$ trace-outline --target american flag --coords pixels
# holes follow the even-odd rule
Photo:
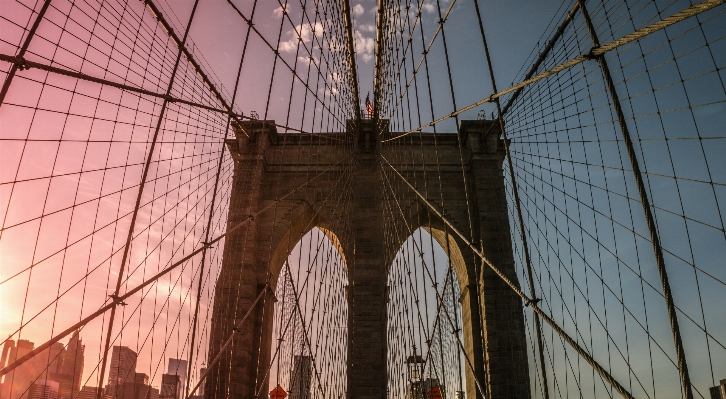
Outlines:
[[[372,119],[374,116],[374,108],[371,102],[370,101],[370,93],[368,93],[366,99],[366,109],[368,116],[369,119]]]

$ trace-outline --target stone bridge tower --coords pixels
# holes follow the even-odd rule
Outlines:
[[[473,234],[473,242],[480,242],[485,255],[516,282],[502,168],[504,153],[498,129],[489,121],[463,121],[458,134],[415,134],[395,145],[380,145],[372,121],[362,121],[354,146],[340,144],[354,133],[303,135],[278,133],[273,121],[249,121],[235,127],[236,138],[226,142],[236,164],[227,226],[235,225],[266,206],[270,208],[226,238],[222,270],[216,288],[209,353],[211,361],[269,280],[275,284],[286,257],[302,236],[317,226],[337,245],[348,270],[348,399],[377,399],[386,398],[386,323],[387,273],[396,253],[412,231],[424,226],[445,249],[449,245],[452,261],[459,281],[463,313],[464,345],[475,370],[467,369],[466,398],[479,398],[474,378],[486,385],[492,398],[529,398],[530,392],[522,302],[490,269],[484,269],[466,245],[446,232],[445,225],[431,214],[417,197],[382,161],[383,157],[416,187],[435,187],[429,199],[460,231]],[[206,382],[205,399],[253,398],[260,386],[266,398],[268,381],[261,381],[270,362],[274,299],[270,290],[265,304],[252,310],[253,322],[247,321]],[[384,209],[384,197],[393,195],[402,218],[391,219],[389,210]],[[347,196],[342,196],[342,174],[355,183]],[[392,230],[399,246],[384,243],[384,223],[389,239]],[[280,201],[280,197],[317,175],[311,182]],[[423,165],[438,162],[438,170],[425,172]],[[462,182],[462,166],[468,187],[468,194]],[[476,283],[481,286],[482,298],[477,297]],[[319,174],[329,168],[332,172]]]

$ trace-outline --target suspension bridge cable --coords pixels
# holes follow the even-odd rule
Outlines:
[[[395,140],[412,133],[437,124],[486,103],[490,102],[507,94],[529,85],[547,77],[586,61],[592,59],[624,45],[642,38],[655,32],[709,10],[723,4],[725,0],[704,0],[703,2],[687,8],[682,11],[655,23],[649,26],[638,30],[630,34],[601,46],[594,47],[587,54],[579,56],[548,70],[499,92],[491,95],[481,100],[421,126],[384,141]]]

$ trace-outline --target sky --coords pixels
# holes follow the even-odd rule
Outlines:
[[[0,110],[2,143],[0,194],[4,230],[0,245],[0,337],[15,334],[21,321],[42,312],[20,335],[38,344],[103,304],[115,282],[141,172],[162,99],[139,96],[34,70],[20,72]],[[703,288],[699,298],[720,298],[723,292],[723,220],[716,220],[723,205],[723,109],[724,25],[718,15],[702,25],[714,50],[693,47],[700,41],[678,27],[672,30],[679,68],[676,72],[659,51],[662,35],[645,40],[646,58],[632,47],[623,53],[624,65],[617,73],[632,79],[626,112],[639,116],[632,129],[646,142],[637,144],[648,172],[648,188],[653,192],[670,264],[684,266],[690,259],[717,278],[701,285],[689,267],[675,269],[674,291],[688,313],[709,321],[722,336],[726,322],[716,303],[699,304],[692,293]],[[261,37],[252,32],[246,49],[247,24],[225,0],[200,0],[189,33],[188,48],[237,111],[305,130],[342,131],[347,111],[335,101],[345,95],[344,73],[328,68],[318,51],[311,62],[298,48],[294,24],[308,46],[328,37],[341,21],[321,20],[309,25],[289,22],[280,1],[232,0],[241,13],[252,20]],[[135,265],[123,289],[137,285],[203,240],[205,215],[227,121],[211,114],[191,115],[180,104],[170,106],[150,176],[156,180],[143,192],[150,205],[139,215],[146,229],[135,239],[130,264]],[[29,57],[162,93],[177,54],[174,47],[140,2],[109,1],[108,20],[99,22],[83,14],[85,2],[55,1],[29,49]],[[121,310],[126,332],[118,337],[120,344],[138,345],[144,361],[138,368],[158,381],[167,357],[182,357],[189,349],[187,332],[194,302],[191,282],[199,281],[192,266],[170,274]],[[576,210],[552,188],[565,172],[535,175],[553,164],[546,163],[561,149],[551,142],[540,145],[525,142],[530,132],[555,132],[539,137],[569,144],[569,121],[533,111],[532,103],[525,102],[516,110],[522,116],[511,129],[526,139],[518,148],[531,226],[536,229],[540,208],[559,207],[558,219],[545,221],[535,233],[539,253],[565,258],[536,259],[543,272],[552,263],[562,268],[552,274],[566,278],[569,244],[565,242],[548,251],[548,233],[555,225],[563,232]],[[568,6],[558,1],[480,0],[480,7],[499,90],[515,82],[547,39],[542,37],[562,16]],[[492,93],[471,1],[457,1],[446,24],[457,104],[459,108]],[[616,154],[612,115],[605,111],[603,91],[585,94],[578,101],[593,99],[576,126],[583,142],[596,136],[596,145],[569,153],[570,160],[592,162],[599,156]],[[368,92],[373,96],[376,1],[353,1],[351,6],[361,107]],[[626,294],[637,294],[639,279],[621,280],[616,266],[635,265],[649,249],[645,241],[620,231],[611,244],[619,250],[620,264],[580,237],[582,252],[612,267],[606,277],[626,282]],[[15,55],[24,27],[33,20],[26,8],[40,9],[36,0],[9,0],[2,12],[0,52]],[[453,111],[441,45],[429,55],[435,117]],[[695,323],[684,328],[700,374],[723,367],[723,352],[703,338]],[[190,0],[158,0],[158,6],[178,35],[182,37],[194,3]],[[188,89],[204,87],[199,76],[184,63],[172,95],[217,106],[214,100]],[[80,334],[87,346],[85,379],[91,379],[100,353],[98,336],[108,320],[97,319]],[[617,184],[611,189],[633,197],[632,180],[610,170],[601,177],[573,169],[571,175],[584,181]],[[222,166],[222,200],[217,204],[214,234],[223,230],[232,171],[228,157]],[[638,201],[598,203],[615,220],[643,227],[641,218],[626,218]],[[671,83],[650,98],[653,90],[638,71],[640,58],[645,58],[651,75]],[[427,37],[434,31],[438,17],[433,1],[427,0],[421,9]],[[113,24],[113,14],[132,21],[114,46],[103,47],[121,36],[98,28]],[[663,312],[654,317],[659,342],[670,343]],[[284,7],[292,21],[303,20],[299,2]],[[602,285],[602,311],[618,304]],[[604,228],[594,220],[579,220],[587,231],[597,232]],[[208,288],[203,292],[202,313],[207,317],[212,293]],[[489,104],[463,114],[461,119],[475,119],[478,110],[493,111]],[[242,52],[246,55],[237,92],[233,93]],[[698,380],[699,388],[725,376],[707,376]],[[277,62],[267,43],[279,44],[281,62]],[[584,306],[574,285],[567,292],[579,306]],[[622,154],[608,166],[628,169]],[[455,131],[453,119],[439,125],[439,131]],[[214,250],[209,263],[219,264],[221,243]],[[698,147],[693,139],[698,133],[711,139]],[[30,273],[22,271],[40,258],[44,261]],[[657,286],[657,274],[650,268],[646,277]],[[688,6],[686,1],[676,1],[669,12]],[[562,189],[580,186],[562,177]],[[412,48],[417,61],[422,55],[419,43]],[[537,88],[546,99],[548,81]],[[403,130],[417,126],[401,122],[396,127]],[[150,327],[157,322],[176,332]],[[705,360],[711,350],[720,355],[714,360]],[[156,303],[156,297],[174,298],[167,303]],[[689,221],[668,219],[687,214]],[[560,309],[558,315],[567,320],[563,303]],[[595,122],[582,129],[590,115]],[[662,357],[658,367],[670,367]],[[666,144],[662,137],[679,138]],[[423,114],[423,124],[434,117]],[[315,65],[323,69],[317,79]],[[115,65],[110,59],[128,60]],[[294,80],[288,66],[300,77]],[[584,268],[587,262],[570,262]],[[332,61],[335,51],[325,53]],[[9,64],[1,63],[3,75]],[[208,339],[204,328],[200,340]],[[199,256],[189,264],[199,265]]]
[[[512,0],[498,1],[480,1],[483,21],[487,30],[495,73],[501,89],[511,83],[540,40],[543,33],[562,6],[561,2],[548,0],[542,1]],[[228,3],[223,0],[209,0],[201,2],[190,33],[191,41],[209,64],[211,69],[228,91],[233,87],[239,58],[242,52],[240,38],[246,33],[243,21],[231,11]],[[367,93],[373,95],[373,81],[375,62],[375,18],[377,3],[372,0],[359,2],[353,1],[351,5],[359,82],[360,103],[363,107]],[[265,96],[270,74],[262,72],[270,67],[256,68],[256,64],[267,65],[271,62],[270,50],[254,39],[250,45],[249,73],[244,67],[241,80],[243,84],[238,99],[238,104],[243,112],[257,111],[261,116],[265,101],[251,99]],[[279,1],[260,2],[255,13],[255,20],[260,19],[258,28],[274,44],[277,37],[282,16]],[[193,1],[174,1],[172,9],[178,18],[168,18],[173,22],[177,19],[178,32],[186,25]],[[471,14],[471,3],[460,2],[455,5],[450,18],[455,21],[462,13]],[[452,25],[455,36],[461,31],[478,33],[475,20],[468,19],[465,25]],[[434,2],[425,2],[423,10],[428,29],[432,25],[429,19],[436,17]],[[293,28],[286,20],[281,35],[281,41],[296,42]],[[235,2],[246,16],[250,18],[253,1]],[[299,18],[300,5],[292,2],[288,7],[292,17]],[[487,73],[486,64],[481,64],[481,70],[470,70],[471,74],[483,76]],[[282,53],[293,52],[295,46],[282,44]],[[288,109],[282,95],[278,99],[285,106],[277,105],[280,111]],[[478,56],[481,51],[477,48],[471,51],[472,56]],[[442,2],[442,8],[448,7],[449,2]],[[478,34],[472,40],[481,40]],[[252,80],[253,73],[260,75]],[[276,121],[281,118],[275,114]],[[160,2],[162,8],[166,3]]]

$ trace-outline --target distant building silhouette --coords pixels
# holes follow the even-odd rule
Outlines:
[[[72,336],[66,348],[60,372],[59,374],[65,376],[70,376],[70,386],[64,387],[63,382],[59,381],[61,385],[59,394],[61,399],[73,399],[81,391],[81,383],[84,366],[84,357],[85,347],[82,343],[78,330]]]
[[[312,360],[310,356],[300,355],[294,355],[293,372],[291,379],[289,394],[289,399],[310,399],[310,389],[312,373]]]
[[[51,381],[57,383],[56,399],[72,399],[80,390],[80,385],[84,364],[84,347],[77,332],[75,331],[66,348],[62,343],[55,343],[49,348],[27,361],[6,375],[3,383],[0,387],[0,399],[32,399],[31,391],[35,388],[30,385],[35,385],[34,381]],[[27,340],[19,340],[16,347],[14,340],[5,341],[0,361],[3,368],[34,349],[34,343]],[[42,390],[50,386],[55,386],[55,384],[43,385]]]
[[[57,381],[37,379],[34,383],[32,388],[30,392],[30,399],[58,399],[59,395],[59,389],[60,385]]]
[[[5,342],[3,346],[2,353],[0,356],[0,368],[4,368],[7,364],[11,363],[10,358],[9,360],[10,355],[10,351],[15,347],[15,341],[8,338]],[[4,388],[3,390],[4,383],[0,383],[0,398],[4,398]],[[6,376],[6,381],[11,381],[7,378]]]
[[[2,353],[0,359],[0,367],[4,368],[7,364],[7,361],[10,350],[12,348],[15,346],[15,341],[10,339],[9,339],[4,343]]]
[[[103,394],[110,399],[158,399],[159,395],[159,390],[149,385],[149,376],[144,373],[137,373],[135,369],[137,358],[137,353],[129,348],[124,346],[114,346],[112,352],[108,383]]]
[[[76,353],[81,352],[79,359],[81,364],[78,371],[67,354],[64,344],[58,342],[17,367],[5,376],[0,393],[0,399],[30,399],[35,380],[50,381],[58,383],[58,389],[56,389],[56,399],[70,399],[74,378],[80,382],[82,371],[82,348],[79,348],[80,342],[76,335],[70,342]],[[3,364],[11,364],[34,349],[34,343],[30,341],[21,339],[16,344],[11,340],[6,342],[3,349]],[[70,364],[66,369],[65,363]]]
[[[726,379],[722,379],[721,381],[720,379],[720,384],[709,389],[710,393],[711,399],[726,399]]]
[[[105,395],[111,399],[159,399],[159,390],[148,385],[149,377],[143,373],[134,373],[134,378],[128,380],[122,384],[108,384],[105,391]]]
[[[98,391],[101,390],[102,392],[101,398],[106,399],[108,398],[103,391],[103,389],[101,388],[89,386],[84,386],[77,395],[75,395],[73,399],[98,399]]]
[[[182,389],[180,385],[181,380],[178,375],[162,374],[162,378],[159,396],[160,399],[175,399],[179,397],[181,389]]]
[[[58,399],[72,399],[80,390],[80,386],[84,364],[84,351],[85,347],[83,346],[77,331],[76,330],[65,349],[59,343],[56,349],[58,356],[54,359],[46,379],[58,382],[59,386]]]
[[[203,381],[200,385],[196,392],[196,395],[204,397],[204,388],[206,384],[206,381]],[[208,369],[205,367],[200,368],[200,369],[198,378],[201,379],[204,375]],[[190,391],[192,388],[194,387],[190,387]]]
[[[33,380],[38,377],[42,370],[40,359],[48,356],[38,355],[23,364],[7,374],[4,378],[3,388],[0,397],[3,399],[10,399],[29,398],[28,393]],[[5,343],[10,345],[7,349],[8,353],[7,361],[8,365],[34,349],[34,343],[27,340],[20,339],[16,344],[11,341]]]
[[[181,359],[169,358],[168,363],[168,367],[167,374],[179,376],[178,395],[175,397],[180,398],[183,392],[185,386],[187,374],[187,361]]]
[[[108,385],[122,385],[127,382],[132,382],[134,377],[136,363],[137,357],[137,353],[129,348],[124,346],[113,346],[108,381]]]

